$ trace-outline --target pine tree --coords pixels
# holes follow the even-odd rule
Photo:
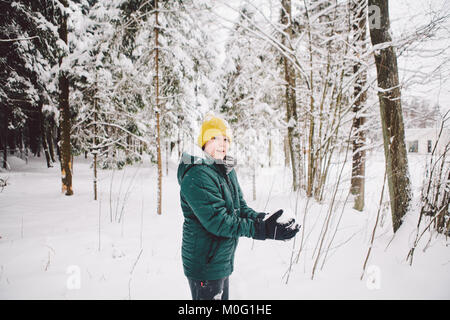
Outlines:
[[[39,0],[41,1],[31,1],[9,2],[0,13],[1,17],[0,28],[0,36],[2,40],[0,44],[1,56],[0,63],[2,67],[0,73],[0,110],[3,120],[0,125],[2,133],[2,145],[4,153],[4,161],[3,166],[7,166],[7,145],[13,149],[20,148],[22,153],[26,154],[29,147],[35,154],[39,155],[42,145],[48,144],[48,150],[46,154],[52,156],[51,152],[53,144],[50,134],[55,114],[52,106],[56,100],[56,87],[54,79],[54,67],[57,63],[57,48],[56,44],[58,37],[57,29],[55,25],[57,11],[52,1]]]

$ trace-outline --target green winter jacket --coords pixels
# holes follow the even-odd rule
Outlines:
[[[243,197],[234,168],[227,175],[223,164],[219,164],[204,154],[196,157],[183,152],[177,175],[180,186],[180,195],[181,205],[184,216],[182,248],[182,256],[184,272],[187,277],[196,280],[217,280],[228,276],[233,272],[234,257],[239,237],[243,236],[252,238],[254,234],[254,220],[259,213],[248,207]]]

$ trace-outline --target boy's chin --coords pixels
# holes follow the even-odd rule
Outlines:
[[[223,160],[226,154],[224,153],[215,153],[214,158],[216,159]]]

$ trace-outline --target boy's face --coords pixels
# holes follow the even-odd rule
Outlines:
[[[209,140],[205,145],[205,150],[209,155],[215,159],[223,160],[227,153],[229,148],[230,143],[228,138],[225,136],[216,136]]]

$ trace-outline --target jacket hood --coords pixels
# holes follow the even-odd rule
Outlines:
[[[189,153],[187,152],[183,152],[179,163],[177,174],[178,183],[181,185],[182,180],[186,174],[189,169],[196,165],[214,165],[215,160],[209,156],[202,150],[196,147],[193,152]]]
[[[177,174],[178,181],[180,185],[182,181],[188,170],[192,168],[195,165],[206,165],[213,168],[217,171],[223,173],[221,174],[228,175],[232,171],[236,164],[236,160],[232,157],[227,154],[223,160],[214,159],[208,154],[202,150],[195,148],[193,154],[186,153],[188,152],[183,152],[180,161]]]

